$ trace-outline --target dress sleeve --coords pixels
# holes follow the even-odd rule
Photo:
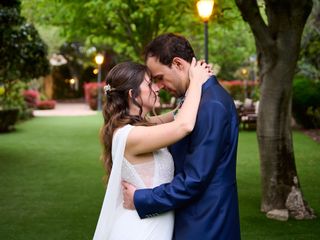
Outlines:
[[[195,128],[190,136],[191,142],[184,163],[183,170],[175,176],[171,183],[164,184],[152,189],[143,189],[135,191],[134,199],[134,203],[138,213],[141,218],[149,217],[184,206],[202,193],[207,187],[215,173],[220,160],[222,159],[224,149],[228,143],[228,137],[230,125],[228,112],[220,102],[216,101],[209,101],[200,105]]]

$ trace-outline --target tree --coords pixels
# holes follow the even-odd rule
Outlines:
[[[16,80],[28,81],[34,78],[47,74],[49,70],[49,64],[47,58],[47,48],[43,41],[42,41],[33,25],[26,22],[24,18],[20,16],[20,0],[14,0],[10,1],[0,1],[0,31],[1,35],[0,42],[0,82],[5,86],[6,90],[4,93],[4,97],[2,100],[2,107],[6,108],[7,98],[11,85],[15,83]]]
[[[257,128],[257,136],[259,145],[262,187],[261,211],[266,212],[275,209],[288,209],[291,217],[298,219],[306,219],[314,217],[313,211],[303,199],[301,188],[296,167],[292,140],[291,123],[291,114],[292,84],[300,49],[300,43],[303,30],[307,19],[312,9],[312,0],[281,0],[283,1],[269,0],[259,1],[259,3],[264,3],[265,15],[266,21],[261,14],[256,0],[236,0],[237,5],[242,14],[244,21],[248,22],[253,33],[255,41],[260,75],[261,92]]]

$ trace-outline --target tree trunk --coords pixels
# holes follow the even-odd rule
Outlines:
[[[51,74],[50,74],[44,77],[44,91],[47,98],[51,100],[53,97],[53,78]]]
[[[268,23],[267,25],[262,18],[256,0],[235,0],[243,16],[244,20],[248,22],[255,37],[260,75],[260,100],[257,127],[257,135],[259,147],[261,172],[262,192],[261,207],[261,211],[266,212],[276,209],[288,209],[290,216],[297,219],[308,219],[314,217],[313,211],[303,199],[296,167],[292,140],[291,119],[292,82],[300,48],[300,42],[304,26],[307,18],[311,11],[312,5],[312,0],[284,0],[280,1],[270,0],[265,0],[265,7]]]

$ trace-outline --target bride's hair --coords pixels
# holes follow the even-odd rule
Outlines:
[[[111,152],[113,135],[115,130],[127,124],[136,125],[142,125],[146,126],[151,125],[146,119],[141,116],[142,112],[142,106],[135,99],[140,96],[140,86],[144,79],[146,74],[151,76],[150,72],[146,66],[141,64],[130,62],[123,62],[112,68],[106,77],[106,86],[105,88],[106,102],[103,109],[104,124],[100,132],[103,149],[102,159],[107,176],[106,180],[107,180],[112,168],[112,157]],[[129,106],[129,97],[131,102],[140,109],[139,115],[130,115]],[[150,86],[151,93],[155,94]],[[129,92],[131,89],[131,96],[129,96]]]

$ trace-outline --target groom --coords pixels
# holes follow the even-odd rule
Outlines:
[[[153,189],[143,189],[137,190],[131,185],[123,182],[124,194],[124,204],[126,208],[136,209],[141,218],[152,217],[167,211],[175,210],[175,223],[173,240],[192,240],[196,239],[207,240],[240,240],[240,233],[236,177],[236,161],[238,137],[238,116],[232,99],[229,95],[219,84],[216,78],[212,75],[202,87],[202,95],[195,127],[192,133],[169,148],[175,162],[175,176],[172,182],[158,186]],[[151,71],[153,78],[161,89],[163,88],[178,97],[183,97],[188,87],[189,81],[188,73],[191,61],[194,56],[194,52],[190,44],[184,37],[169,33],[157,37],[146,47],[145,56],[146,63]]]

